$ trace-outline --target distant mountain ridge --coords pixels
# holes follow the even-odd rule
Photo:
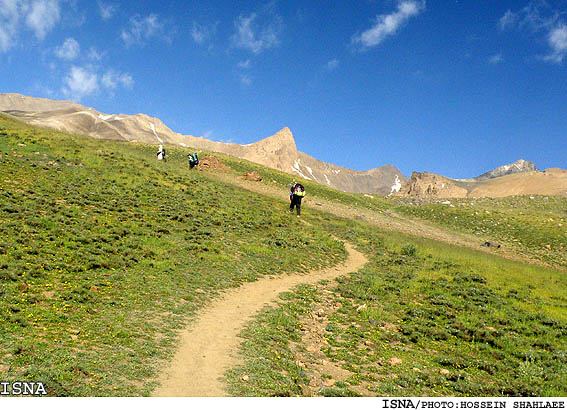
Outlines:
[[[9,114],[29,124],[99,138],[141,142],[155,144],[162,143],[215,151],[238,157],[347,192],[389,194],[398,191],[407,179],[395,166],[387,165],[361,172],[338,166],[318,160],[298,150],[291,130],[285,127],[273,135],[251,144],[244,145],[211,141],[204,138],[176,133],[167,127],[161,120],[142,114],[131,115],[119,114],[104,114],[94,109],[71,102],[32,97],[16,94],[0,94],[0,110]]]
[[[433,198],[500,197],[519,195],[556,195],[567,196],[567,170],[556,168],[550,168],[543,171],[529,170],[534,164],[524,160],[527,165],[522,172],[517,167],[515,172],[510,172],[509,166],[498,167],[494,173],[486,173],[477,178],[465,180],[456,180],[427,172],[419,173],[414,171],[408,181],[402,188],[397,195],[406,197],[427,198]],[[486,174],[494,176],[488,178]]]
[[[485,181],[489,179],[496,178],[517,173],[530,172],[537,170],[534,163],[523,159],[520,159],[512,163],[500,166],[477,177],[468,179],[457,179],[457,181],[472,182],[478,182]]]

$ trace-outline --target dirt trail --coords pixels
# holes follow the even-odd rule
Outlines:
[[[313,196],[305,197],[302,207],[317,209],[341,217],[361,220],[383,229],[396,231],[415,236],[432,239],[497,255],[512,260],[544,266],[548,266],[543,262],[533,258],[517,249],[509,242],[506,249],[495,250],[487,247],[480,247],[481,241],[478,237],[471,234],[452,232],[424,221],[397,214],[392,211],[375,211],[361,207],[355,207]],[[288,201],[287,191],[264,183],[251,183],[237,178],[229,173],[218,173],[214,176],[225,182],[254,192]]]
[[[154,396],[215,397],[227,395],[220,380],[225,371],[238,363],[235,354],[242,339],[237,336],[245,324],[267,304],[274,303],[279,293],[286,291],[299,284],[312,284],[324,279],[332,279],[341,275],[356,271],[364,265],[367,260],[364,255],[353,249],[351,245],[345,244],[348,254],[347,260],[340,265],[303,275],[284,275],[276,277],[268,277],[255,282],[247,283],[238,288],[227,291],[222,298],[215,301],[201,312],[198,318],[181,335],[181,345],[170,366],[164,373],[161,379],[161,386],[154,392]]]

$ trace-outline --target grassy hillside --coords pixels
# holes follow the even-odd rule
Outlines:
[[[228,171],[188,170],[186,149],[170,147],[167,163],[155,161],[156,146],[96,140],[33,128],[0,116],[0,379],[43,381],[52,395],[150,395],[159,373],[175,350],[178,330],[187,325],[207,302],[227,288],[273,275],[333,265],[346,258],[345,246],[330,235],[352,242],[370,261],[363,269],[335,281],[300,287],[286,294],[278,307],[265,310],[243,332],[242,365],[226,373],[232,395],[566,395],[567,361],[567,279],[564,272],[514,262],[480,252],[382,230],[358,220],[347,220],[312,209],[303,210],[301,224],[287,210],[286,201],[238,188],[235,177],[253,169],[264,177],[263,186],[285,194],[291,176],[247,162],[215,154],[233,169]],[[390,199],[343,193],[306,181],[309,202],[320,198],[350,207],[380,213],[393,212],[434,223],[453,231],[473,231],[479,221],[484,221],[482,238],[503,238],[506,244],[522,237],[523,251],[540,260],[552,254],[554,263],[561,265],[562,231],[555,231],[544,219],[561,217],[563,199],[525,199],[525,208],[514,208],[514,199],[476,202],[477,209],[439,204],[414,205]],[[543,254],[538,251],[548,238],[555,238]],[[506,231],[497,225],[501,220],[516,228]],[[513,219],[529,209],[527,219]]]
[[[95,140],[31,128],[6,118],[0,118],[0,314],[3,330],[0,334],[0,363],[3,367],[2,380],[43,380],[53,395],[147,395],[154,386],[150,383],[163,359],[171,355],[175,340],[175,333],[199,307],[221,290],[259,277],[334,264],[345,257],[344,246],[316,227],[296,228],[296,218],[288,215],[284,204],[216,181],[213,175],[188,169],[184,151],[171,152],[168,163],[156,162],[154,146]],[[293,261],[298,253],[302,254],[301,265]]]
[[[416,204],[410,199],[395,198],[391,200],[395,210],[399,213],[435,223],[446,229],[476,235],[480,242],[488,240],[500,242],[508,248],[513,249],[553,266],[567,267],[567,197],[527,196],[514,196],[505,198],[450,199],[448,205],[445,200],[430,201]]]
[[[293,179],[300,181],[305,185],[309,193],[308,199],[316,202],[320,199],[330,200],[356,209],[369,210],[396,219],[417,220],[440,227],[449,232],[470,234],[477,238],[472,245],[477,248],[486,241],[497,241],[507,250],[554,267],[567,267],[567,197],[515,196],[504,198],[473,198],[445,200],[423,200],[411,198],[360,195],[341,192],[322,185],[277,171],[229,157],[222,157],[234,169],[242,172],[254,170],[262,174],[268,184],[284,192]]]
[[[266,310],[241,333],[247,340],[240,351],[245,363],[227,373],[231,393],[235,395],[380,396],[565,396],[567,392],[567,300],[565,293],[567,278],[564,273],[521,264],[483,253],[426,240],[407,241],[403,236],[377,230],[353,221],[338,221],[326,217],[323,222],[337,235],[357,244],[359,249],[372,258],[362,270],[336,281],[315,286],[303,286],[285,296],[279,307]]]

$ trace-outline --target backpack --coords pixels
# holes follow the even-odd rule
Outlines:
[[[198,158],[197,153],[192,153],[194,154],[189,154],[189,163],[191,167],[192,167],[199,164],[199,162]]]
[[[294,188],[294,195],[298,196],[299,197],[304,197],[305,195],[305,191],[304,187],[300,184],[296,184]]]

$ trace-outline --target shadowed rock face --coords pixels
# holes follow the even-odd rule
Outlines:
[[[15,94],[0,94],[0,110],[16,117],[30,124],[72,133],[87,135],[91,137],[158,144],[171,144],[219,152],[238,157],[325,185],[348,192],[389,194],[398,191],[407,178],[394,166],[388,165],[363,172],[359,172],[320,161],[298,150],[291,130],[286,127],[269,137],[247,145],[216,142],[199,137],[179,134],[171,130],[160,120],[143,114],[129,115],[121,114],[115,115],[103,114],[91,108],[68,101],[58,101]]]

